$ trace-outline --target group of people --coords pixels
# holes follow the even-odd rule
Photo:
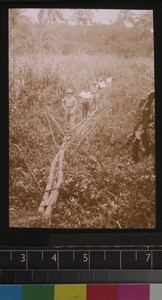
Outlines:
[[[131,142],[132,144],[132,153],[134,162],[139,162],[140,143],[143,145],[144,153],[146,156],[154,150],[152,146],[150,147],[149,139],[148,134],[148,128],[153,121],[154,123],[154,118],[153,114],[154,110],[154,104],[155,94],[156,93],[152,92],[148,94],[146,99],[142,99],[139,106],[139,120],[135,127],[133,132],[128,139],[126,146]],[[106,80],[100,79],[98,82],[96,81],[93,82],[89,89],[88,88],[84,90],[80,93],[78,95],[80,99],[82,110],[82,119],[86,119],[89,113],[90,109],[95,110],[99,105],[100,100],[102,96],[102,92],[106,89],[111,89],[112,82],[112,78],[110,75]],[[65,116],[67,123],[69,123],[72,128],[75,122],[75,112],[77,105],[77,99],[73,96],[73,92],[71,88],[67,89],[65,98],[62,100],[62,104],[65,111]]]
[[[96,81],[93,82],[89,89],[87,88],[77,95],[79,96],[82,107],[82,116],[85,120],[87,117],[90,109],[90,105],[92,106],[92,110],[95,110],[99,104],[100,94],[102,90],[108,89],[110,90],[112,86],[112,77],[110,76],[105,80],[101,78],[98,82]],[[75,112],[77,105],[77,101],[75,97],[73,96],[73,92],[71,88],[67,89],[65,98],[62,100],[62,104],[65,111],[65,116],[67,123],[74,123],[75,121]]]

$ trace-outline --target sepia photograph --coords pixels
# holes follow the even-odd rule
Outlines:
[[[156,227],[156,182],[155,159],[155,100],[154,69],[154,39],[153,10],[84,9],[26,8],[24,9],[9,9],[9,28],[8,32],[9,46],[9,223],[10,227],[32,228],[75,229],[150,229]]]

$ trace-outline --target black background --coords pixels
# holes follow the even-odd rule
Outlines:
[[[118,0],[108,1],[88,1],[84,2],[74,1],[25,1],[5,1],[1,0],[0,7],[0,245],[7,246],[44,246],[49,245],[58,246],[81,245],[79,246],[110,245],[162,245],[162,161],[161,157],[162,153],[162,90],[162,4],[160,0],[154,1],[150,0],[144,1],[122,1]],[[140,230],[131,229],[125,230],[119,229],[118,230],[110,229],[35,229],[9,228],[9,122],[8,109],[9,105],[8,100],[8,8],[49,8],[80,8],[125,9],[153,9],[154,13],[155,64],[155,89],[156,101],[155,105],[156,109],[156,196],[157,209],[156,214],[156,229]]]

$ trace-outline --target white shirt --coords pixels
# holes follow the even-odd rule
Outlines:
[[[108,77],[106,80],[106,83],[109,84],[112,82],[112,77]]]
[[[101,80],[103,81],[99,81],[98,86],[100,88],[106,88],[106,84],[105,81]]]
[[[82,91],[79,95],[82,99],[87,99],[88,100],[92,98],[92,96],[91,92],[86,91]]]

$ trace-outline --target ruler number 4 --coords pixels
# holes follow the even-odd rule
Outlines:
[[[57,260],[57,254],[55,253],[51,258],[52,260],[56,262]]]
[[[151,253],[146,253],[146,262],[150,262],[149,261],[151,257]]]

